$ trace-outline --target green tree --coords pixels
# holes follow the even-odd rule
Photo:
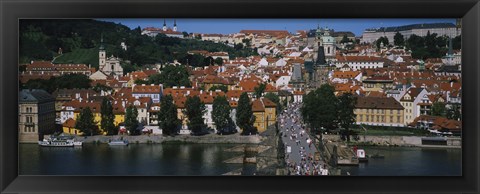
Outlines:
[[[128,106],[130,107],[127,107],[125,115],[125,125],[126,129],[130,132],[130,135],[139,135],[140,133],[140,131],[138,129],[139,123],[137,119],[138,115],[138,113],[137,108],[132,105]]]
[[[113,107],[112,106],[111,101],[104,97],[102,101],[101,108],[101,126],[104,131],[107,132],[107,135],[113,135],[118,134],[118,132],[115,126],[114,121]]]
[[[452,104],[451,106],[447,108],[447,112],[446,115],[448,119],[459,120],[463,119],[462,118],[461,109],[460,111],[461,105],[457,104]]]
[[[301,113],[305,122],[309,124],[313,131],[320,132],[320,129],[323,128],[327,130],[334,129],[337,127],[338,121],[338,114],[337,109],[338,100],[334,93],[334,89],[332,85],[324,84],[318,89],[307,94],[303,100],[303,104],[301,108]]]
[[[148,82],[150,84],[163,84],[164,88],[175,86],[183,86],[190,87],[191,83],[189,79],[189,75],[188,71],[186,67],[182,65],[180,66],[166,65],[168,66],[165,66],[160,74],[154,74],[150,76],[149,75]]]
[[[238,51],[238,50],[242,50],[244,46],[242,43],[237,43],[239,44],[234,44],[234,49]]]
[[[220,66],[223,65],[223,59],[219,57],[217,57],[214,61],[214,63]]]
[[[266,84],[264,83],[262,83],[260,84],[254,88],[254,93],[256,98],[258,98],[262,97],[263,94],[266,88]]]
[[[447,110],[446,107],[445,103],[441,102],[437,102],[433,103],[431,111],[432,116],[437,116],[446,117]]]
[[[255,117],[253,114],[252,107],[250,100],[247,93],[243,92],[240,96],[238,103],[236,114],[236,123],[242,130],[242,135],[247,135],[256,134],[258,130],[254,127]]]
[[[389,45],[389,41],[387,37],[383,36],[384,37],[381,37],[378,39],[377,40],[375,43],[376,43],[376,47],[379,48],[380,48],[382,42],[384,46],[388,46]]]
[[[94,116],[89,107],[87,107],[83,109],[82,110],[76,119],[75,128],[80,130],[84,135],[88,135],[92,136],[96,134],[97,134],[97,130],[98,128],[94,120]]]
[[[340,42],[341,43],[346,43],[351,42],[348,38],[346,34],[344,34]]]
[[[274,93],[268,92],[270,93],[265,94],[264,97],[270,100],[276,104],[276,113],[278,114],[283,110],[283,106],[281,102],[280,103],[280,99],[279,96]]]
[[[114,91],[113,90],[111,87],[98,83],[92,88],[95,92],[108,91],[106,92],[110,91]]]
[[[170,135],[176,135],[178,132],[179,126],[181,125],[181,121],[178,119],[177,114],[177,108],[175,104],[173,102],[173,97],[170,95],[166,95],[161,99],[160,110],[157,115],[158,116],[159,126],[162,130],[163,134]]]
[[[211,87],[210,87],[209,91],[221,90],[222,91],[226,93],[227,91],[228,93],[228,87],[225,85],[218,85],[220,86],[215,85]]]
[[[350,141],[351,127],[355,122],[356,118],[354,111],[356,103],[356,97],[354,96],[350,93],[343,93],[338,99],[338,120],[339,124],[342,129],[342,139],[346,139],[348,143]]]
[[[231,118],[230,116],[231,108],[229,103],[226,97],[224,96],[216,96],[214,100],[213,105],[212,116],[212,120],[214,121],[216,128],[219,133],[230,132],[226,130],[229,128],[228,127],[233,123]]]
[[[205,104],[200,100],[199,96],[188,96],[186,101],[185,103],[185,107],[184,114],[187,116],[188,120],[187,125],[194,135],[202,135],[206,126],[204,122],[203,115],[205,114],[206,110]]]
[[[404,37],[402,34],[397,31],[395,35],[394,36],[394,45],[397,46],[404,46],[405,42]]]

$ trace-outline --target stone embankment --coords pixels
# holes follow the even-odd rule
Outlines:
[[[210,144],[208,143],[217,144],[256,144],[260,143],[262,138],[259,136],[254,135],[250,136],[243,136],[237,133],[238,134],[224,135],[210,134],[201,136],[181,135],[174,136],[152,135],[126,136],[105,136],[101,135],[93,136],[80,137],[76,137],[76,140],[81,141],[85,143],[107,143],[112,140],[117,140],[121,139],[128,140],[130,144],[141,143],[150,143],[154,144],[163,143],[193,143]]]
[[[367,136],[359,135],[357,140],[352,140],[350,144],[352,145],[375,146],[390,146],[413,147],[427,147],[450,148],[461,148],[461,137],[446,137],[447,145],[426,145],[422,144],[422,138],[428,138],[423,136]],[[323,135],[323,139],[336,142],[341,142],[339,135]]]

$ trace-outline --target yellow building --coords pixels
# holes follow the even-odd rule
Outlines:
[[[75,123],[76,121],[74,119],[70,118],[66,120],[67,121],[62,124],[63,129],[63,133],[71,134],[76,135],[83,135],[83,133],[79,130],[75,128]]]
[[[404,126],[404,109],[402,105],[392,97],[358,97],[356,105],[354,112],[356,116],[356,124],[361,124],[383,126]]]
[[[252,102],[252,108],[253,114],[255,117],[254,127],[256,127],[259,133],[261,133],[265,131],[268,127],[269,126],[274,125],[276,120],[276,104],[274,103],[270,100],[265,98],[260,98],[262,99],[257,99]]]

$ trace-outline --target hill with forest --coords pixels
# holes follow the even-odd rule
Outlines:
[[[141,35],[141,31],[140,27],[132,29],[120,24],[90,19],[22,19],[20,22],[20,50],[19,63],[28,63],[33,60],[47,60],[56,63],[78,63],[89,64],[93,67],[98,67],[98,50],[102,37],[106,48],[107,56],[113,55],[120,58],[124,61],[122,65],[131,64],[129,67],[140,67],[149,64],[173,62],[171,61],[176,60],[184,64],[187,63],[192,66],[204,66],[214,61],[199,55],[190,55],[186,53],[191,50],[206,50],[210,52],[228,52],[230,57],[244,57],[256,54],[252,49],[241,46],[237,47],[233,47],[220,43],[215,43],[208,41],[202,41],[195,39],[185,39],[169,37],[162,34],[152,37]],[[127,50],[123,50],[121,46],[122,41],[127,45]],[[127,71],[132,71],[133,69],[127,67]]]

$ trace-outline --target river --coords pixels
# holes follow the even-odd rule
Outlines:
[[[35,144],[19,144],[19,174],[24,175],[144,175],[148,176],[171,175],[221,175],[241,168],[246,174],[251,175],[255,170],[255,164],[227,164],[222,161],[244,154],[224,151],[239,144],[132,144],[128,146],[111,147],[106,144],[86,144],[81,148],[67,148],[41,147]],[[371,155],[377,153],[385,156],[385,159],[370,159],[368,163],[362,163],[357,167],[341,167],[343,173],[348,172],[352,175],[369,176],[439,176],[448,175],[461,176],[461,149],[412,148],[408,147],[364,147],[367,154]]]
[[[367,155],[372,155],[377,153],[386,157],[383,159],[369,159],[368,163],[362,163],[357,167],[351,166],[341,167],[342,171],[342,174],[350,173],[350,175],[369,176],[461,176],[462,167],[461,160],[462,156],[461,149],[429,148],[407,147],[363,147]]]
[[[222,161],[244,154],[236,152],[227,152],[223,150],[237,146],[232,144],[131,144],[128,146],[123,146],[111,147],[106,144],[84,144],[82,148],[62,147],[41,147],[35,144],[20,144],[19,149],[19,174],[24,175],[145,175],[149,176],[168,175],[221,175],[239,169],[243,169],[246,174],[252,174],[255,170],[255,164],[227,164]]]

